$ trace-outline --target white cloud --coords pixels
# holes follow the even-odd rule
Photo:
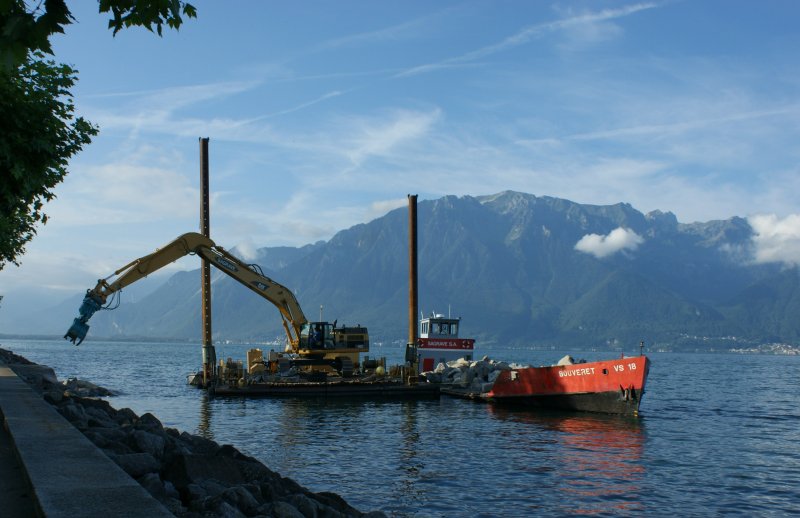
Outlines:
[[[291,113],[313,106],[317,104],[342,95],[344,93],[340,91],[330,91],[314,99],[302,103],[298,105],[287,108],[277,112],[253,119],[250,123],[264,118],[268,118]]]
[[[251,237],[248,237],[239,242],[231,252],[240,259],[246,262],[256,260],[258,253],[258,248]]]
[[[384,216],[384,215],[393,210],[408,205],[408,198],[399,198],[395,199],[376,201],[370,204],[366,214],[367,221]]]
[[[762,214],[748,217],[749,223],[755,232],[752,240],[754,247],[754,259],[756,263],[782,262],[791,265],[800,265],[800,214],[793,214],[781,219],[776,214]]]
[[[49,212],[53,224],[58,226],[128,224],[182,218],[191,218],[197,214],[198,188],[192,185],[186,177],[170,168],[147,166],[118,162],[77,170],[68,176]]]
[[[253,123],[264,117],[239,118],[227,116],[209,116],[209,108],[232,98],[238,98],[257,88],[261,83],[257,81],[240,82],[223,82],[183,86],[141,91],[91,96],[86,98],[87,104],[83,106],[83,114],[100,126],[103,132],[114,131],[130,132],[130,136],[140,138],[152,134],[168,134],[180,136],[193,136],[212,133],[217,138],[251,141],[254,132]],[[206,108],[202,115],[195,115],[198,106]],[[317,99],[305,104],[312,105],[321,100]],[[293,107],[289,112],[303,108]],[[332,97],[331,93],[322,98]]]
[[[582,237],[574,247],[577,250],[594,256],[600,259],[624,250],[635,250],[644,240],[641,236],[637,235],[634,231],[620,227],[618,227],[605,236],[596,234],[588,234]]]
[[[422,34],[434,31],[433,27],[441,23],[452,20],[454,15],[458,13],[458,9],[450,7],[439,11],[408,21],[376,30],[372,30],[336,38],[323,42],[314,50],[325,50],[351,46],[373,46],[379,43],[407,40],[417,38]]]
[[[360,126],[356,137],[352,139],[347,152],[350,160],[355,164],[360,164],[369,157],[386,154],[396,147],[406,142],[415,140],[427,134],[440,117],[442,113],[438,108],[428,112],[422,112],[406,110],[397,110],[389,119],[376,122],[363,121],[355,126]]]
[[[133,106],[138,110],[145,106],[151,110],[167,110],[171,111],[188,106],[235,95],[248,91],[258,86],[261,82],[255,81],[249,81],[239,82],[230,81],[224,82],[168,87],[141,91],[121,92],[107,94],[91,95],[85,98],[90,99],[128,99],[128,105]]]
[[[567,17],[555,21],[533,25],[524,28],[520,31],[498,42],[437,63],[431,63],[411,68],[397,74],[397,77],[411,76],[452,67],[456,65],[474,62],[487,57],[528,43],[547,34],[562,31],[569,31],[573,38],[583,31],[580,39],[585,43],[606,39],[610,33],[618,34],[620,30],[609,24],[604,22],[628,16],[642,11],[659,7],[656,3],[641,3],[622,7],[618,9],[607,9],[575,15],[570,13]]]

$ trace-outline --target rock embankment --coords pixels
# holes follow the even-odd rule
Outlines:
[[[72,379],[60,383],[50,367],[35,364],[7,350],[0,349],[0,359],[25,380],[90,440],[174,514],[180,517],[222,516],[226,517],[257,516],[294,518],[383,517],[381,512],[362,513],[349,505],[338,495],[326,492],[314,493],[295,482],[272,471],[259,461],[243,454],[231,445],[222,445],[202,437],[166,427],[150,413],[139,416],[127,408],[116,410],[105,400],[96,398],[111,393],[88,382]]]

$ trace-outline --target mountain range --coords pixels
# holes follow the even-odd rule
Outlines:
[[[800,344],[800,277],[797,267],[752,261],[754,231],[744,218],[686,224],[679,223],[673,213],[656,211],[644,214],[625,203],[603,206],[580,204],[561,199],[508,191],[489,196],[450,196],[418,203],[419,303],[421,313],[446,313],[462,317],[461,335],[473,337],[486,346],[496,343],[593,349],[630,348],[643,341],[653,347],[675,350],[730,349],[769,343]],[[338,324],[368,325],[373,340],[404,340],[407,335],[408,259],[408,218],[405,206],[375,220],[343,230],[329,240],[300,247],[268,247],[259,249],[253,262],[259,264],[266,275],[293,289],[309,320],[338,320]],[[200,269],[175,274],[148,295],[128,301],[124,289],[119,309],[99,312],[92,318],[90,337],[200,339]],[[265,342],[283,337],[278,310],[217,270],[212,283],[213,333],[216,340]],[[34,317],[39,333],[63,333],[76,315],[82,293]],[[19,322],[17,332],[25,332],[25,322]]]

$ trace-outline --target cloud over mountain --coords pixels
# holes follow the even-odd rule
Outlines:
[[[638,246],[644,242],[644,239],[632,230],[621,227],[618,227],[606,235],[588,234],[582,237],[576,244],[574,249],[592,255],[599,259],[609,256],[624,250],[635,250]]]
[[[748,221],[754,232],[752,239],[754,247],[754,259],[756,263],[782,262],[791,265],[800,265],[800,215],[794,214],[781,219],[776,214],[763,214],[749,217]]]

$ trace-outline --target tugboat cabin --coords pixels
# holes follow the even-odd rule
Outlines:
[[[471,362],[474,346],[474,339],[458,338],[460,318],[450,318],[440,314],[433,314],[429,317],[423,317],[420,321],[420,335],[418,349],[420,372],[433,371],[438,363],[445,363],[463,358]]]

